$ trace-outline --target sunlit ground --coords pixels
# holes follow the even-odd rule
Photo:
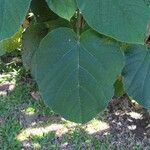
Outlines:
[[[6,74],[1,74],[0,77],[0,95],[2,96],[6,96],[9,91],[13,91],[15,89],[16,83],[17,72],[13,71],[15,72],[10,72]]]

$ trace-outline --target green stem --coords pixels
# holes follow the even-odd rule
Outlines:
[[[81,30],[82,18],[81,14],[78,8],[77,13],[77,36],[79,41],[80,39],[80,34]]]

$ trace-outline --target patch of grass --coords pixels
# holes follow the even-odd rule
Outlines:
[[[26,103],[28,102],[29,103],[31,99],[31,97],[29,95],[30,87],[26,85],[21,84],[17,84],[14,91],[13,91],[9,94],[7,95],[9,96],[3,96],[5,97],[1,96],[0,99],[0,106],[1,114],[6,113],[11,110],[14,109],[15,109],[16,106],[20,105],[25,102]]]
[[[19,133],[22,128],[22,127],[19,122],[18,118],[19,114],[17,113],[19,113],[18,109],[21,108],[23,104],[29,102],[29,98],[30,99],[27,93],[28,93],[28,88],[24,86],[18,86],[12,93],[7,96],[3,97],[0,97],[0,117],[2,121],[2,122],[0,125],[0,131],[1,139],[0,149],[4,150],[7,149],[19,150],[21,146],[21,144],[16,138],[17,134]]]
[[[102,141],[92,136],[87,134],[86,132],[81,129],[77,129],[72,132],[70,132],[66,134],[62,137],[56,137],[55,132],[52,132],[42,136],[32,136],[32,142],[35,143],[36,143],[41,146],[39,147],[42,149],[47,149],[51,150],[52,149],[56,150],[56,149],[60,150],[64,148],[68,149],[79,150],[85,149],[88,150],[92,150],[90,149],[97,150],[108,150],[109,148],[109,144],[107,140],[106,139]],[[113,150],[113,148],[113,147],[110,148]],[[115,147],[114,149],[115,150]]]
[[[19,132],[20,132],[21,128],[21,127],[18,121],[15,117],[11,116],[7,116],[5,119],[5,123],[2,124],[0,128],[0,134],[1,140],[0,149],[3,150],[8,150],[12,149],[15,150],[19,150],[21,148],[21,144],[20,141],[17,140],[16,137]]]
[[[5,84],[6,82],[10,82],[15,84],[15,89],[7,95],[5,96],[0,96],[0,150],[20,150],[22,146],[22,144],[18,139],[17,141],[17,136],[21,131],[24,127],[21,122],[21,112],[24,108],[28,112],[34,111],[40,114],[40,113],[42,109],[42,114],[50,114],[50,111],[48,111],[49,108],[45,107],[43,103],[41,101],[37,102],[32,99],[30,95],[30,93],[34,88],[35,90],[35,83],[31,84],[23,82],[22,81],[22,76],[26,76],[26,72],[25,72],[23,67],[15,67],[17,63],[16,63],[14,59],[13,62],[9,63],[8,61],[5,65],[3,62],[0,62],[0,68],[1,75],[4,74],[4,76],[0,78],[0,84]],[[6,62],[6,58],[3,58]]]

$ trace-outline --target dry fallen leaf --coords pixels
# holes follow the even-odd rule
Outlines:
[[[31,92],[31,95],[33,99],[38,101],[39,100],[41,99],[41,96],[39,92],[38,91],[36,92]]]

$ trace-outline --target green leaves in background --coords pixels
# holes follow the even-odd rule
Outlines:
[[[0,42],[0,51],[3,51],[4,53],[7,52],[11,52],[16,50],[17,49],[21,48],[21,40],[22,36],[23,28],[20,28],[14,35],[9,38],[5,39],[1,41]]]
[[[4,55],[5,54],[5,50],[4,52],[1,48],[0,51],[0,56]]]
[[[95,1],[90,0],[86,0],[86,2],[82,0],[76,0],[79,8],[82,13],[82,14],[87,22],[92,28],[101,33],[116,39],[123,42],[134,43],[139,43],[144,44],[144,40],[146,35],[146,30],[150,17],[149,13],[150,15],[149,3],[143,0],[124,0],[126,1],[118,0],[113,1],[111,0],[93,0]]]
[[[77,10],[77,6],[76,5],[75,0],[46,0],[51,10],[61,17],[66,19],[69,20],[70,20],[73,15],[74,15],[76,10]]]
[[[23,46],[23,50],[22,57],[23,63],[25,67],[27,70],[31,69],[31,61],[33,57],[35,52],[38,48],[41,41],[47,34],[49,32],[54,29],[59,27],[62,26],[62,27],[69,26],[69,23],[65,20],[60,18],[58,19],[46,22],[31,24],[29,28],[27,28],[23,35],[23,41],[22,39]]]
[[[106,107],[108,102],[114,94],[113,85],[116,78],[121,72],[123,65],[123,56],[118,45],[115,43],[108,44],[100,35],[91,30],[87,31],[81,35],[81,39],[79,42],[75,33],[71,29],[67,28],[58,28],[49,33],[41,42],[39,48],[36,52],[33,60],[32,73],[35,77],[44,100],[56,113],[60,113],[63,117],[72,121],[85,123],[94,117],[102,110]]]
[[[0,40],[7,38],[11,36],[15,33],[16,33],[20,26],[22,24],[25,17],[29,8],[30,4],[30,1],[32,0],[0,0]]]
[[[125,79],[125,88],[127,93],[141,104],[147,108],[150,109],[150,50],[144,46],[140,45],[135,45],[127,51],[126,52],[125,57],[126,55],[126,64],[123,73],[123,75]]]
[[[36,18],[36,21],[39,22],[43,22],[51,20],[58,19],[58,16],[52,11],[50,9],[48,5],[45,0],[32,0],[31,4],[30,8],[31,6],[31,11],[32,11]]]
[[[23,50],[22,57],[23,63],[26,69],[29,70],[31,67],[31,61],[33,56],[39,45],[41,40],[45,37],[48,32],[48,28],[45,23],[39,23],[41,24],[30,25],[30,27],[26,29],[26,30],[23,35],[23,41],[22,39],[23,45]]]

